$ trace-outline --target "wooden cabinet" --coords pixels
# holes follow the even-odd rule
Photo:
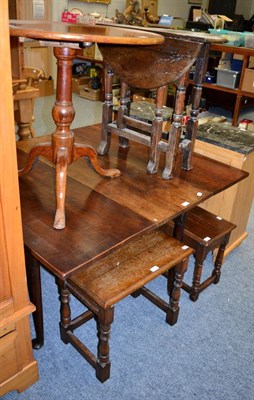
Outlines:
[[[196,140],[195,147],[195,152],[226,164],[249,172],[249,177],[237,184],[221,193],[216,195],[204,202],[201,206],[210,211],[236,224],[238,226],[232,232],[225,254],[229,253],[231,251],[243,241],[247,236],[246,228],[254,196],[254,151],[247,154],[244,154],[234,151],[212,144],[204,142],[200,140]]]
[[[48,0],[43,2],[34,2],[31,0],[9,0],[9,11],[10,19],[33,20],[40,20],[51,21],[52,11],[52,0]],[[23,50],[23,65],[36,68],[42,69],[47,77],[52,74],[52,65],[53,55],[52,48],[47,46],[45,47],[40,45],[38,41],[24,41]]]
[[[0,99],[0,258],[1,262],[0,275],[0,398],[6,393],[13,390],[23,391],[38,379],[38,368],[33,356],[30,329],[29,316],[35,307],[29,302],[26,279],[23,242],[21,220],[15,139],[14,130],[12,85],[11,74],[9,33],[7,0],[1,0],[0,5],[0,13],[1,17],[0,32],[1,37],[0,46],[0,54],[4,56],[4,63],[0,63],[1,83],[1,93],[5,93]]]
[[[144,11],[144,7],[148,7],[150,12],[155,16],[157,16],[158,10],[158,0],[142,0],[140,1],[141,5],[141,11]],[[126,0],[126,8],[127,8],[130,2],[130,0]]]
[[[35,41],[24,41],[23,45],[24,57],[24,65],[30,67],[41,69],[42,69],[46,77],[52,76],[52,59],[53,57],[52,48],[47,46],[48,47],[41,46],[39,42],[34,40]]]

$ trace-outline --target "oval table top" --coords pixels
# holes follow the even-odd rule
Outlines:
[[[115,27],[120,26],[126,29],[132,30],[133,29],[137,30],[141,30],[146,33],[151,32],[163,35],[164,36],[187,40],[195,41],[205,43],[209,43],[222,44],[228,42],[224,35],[216,35],[203,31],[192,31],[184,29],[178,29],[157,25],[159,24],[149,24],[147,27],[122,24],[121,25],[117,24],[110,24],[110,26]],[[108,25],[102,22],[97,25]]]
[[[81,43],[89,42],[96,43],[126,44],[133,45],[154,45],[163,43],[165,39],[162,35],[156,33],[143,31],[134,29],[128,29],[116,26],[73,24],[62,22],[39,22],[34,20],[30,21],[14,20],[10,20],[10,36],[22,37],[41,40],[58,41]]]

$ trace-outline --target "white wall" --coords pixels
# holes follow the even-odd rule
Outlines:
[[[112,18],[115,14],[115,10],[124,11],[126,4],[126,0],[111,0],[111,3],[109,5],[97,3],[88,3],[76,0],[52,0],[53,4],[53,20],[60,20],[61,16],[61,12],[65,9],[66,5],[69,10],[72,8],[77,8],[81,9],[85,13],[89,13],[95,11],[100,13],[101,15],[106,16]],[[175,16],[176,17],[180,17],[187,20],[191,4],[188,3],[188,0],[158,0],[158,15],[166,14]],[[237,0],[236,10],[236,14],[240,14],[244,16],[245,19],[250,19],[254,12],[254,0]],[[202,7],[203,9],[207,9],[208,7],[209,0],[203,0]]]
[[[189,4],[187,0],[176,0],[178,1],[172,0],[159,0],[158,3],[158,15],[167,14],[175,17],[179,17],[184,19],[185,20],[189,19],[188,18],[189,12],[190,7],[195,4]],[[203,2],[202,6],[205,10],[206,6],[207,0],[203,0]]]
[[[115,10],[117,9],[121,12],[125,10],[126,0],[111,0],[111,3],[107,5],[108,4],[98,3],[88,3],[80,1],[74,0],[67,0],[63,1],[63,2],[65,6],[67,2],[69,11],[72,8],[77,8],[81,9],[84,13],[88,13],[96,11],[97,12],[104,16],[111,18],[116,15],[115,14]]]
[[[237,0],[236,9],[236,14],[243,15],[246,20],[249,20],[252,16],[254,13],[254,0]]]
[[[112,17],[115,15],[115,10],[117,9],[122,12],[125,10],[126,4],[126,0],[111,0],[111,3],[108,5],[96,3],[88,3],[80,1],[74,0],[58,0],[56,3],[58,3],[57,6],[59,9],[59,3],[62,3],[60,7],[62,12],[68,2],[68,9],[74,8],[78,8],[87,13],[95,11],[101,13],[103,16]],[[192,4],[188,4],[188,0],[158,0],[158,15],[166,14],[175,16],[176,17],[180,17],[184,19],[188,19],[189,9]],[[207,0],[203,0],[203,5],[206,9]],[[56,2],[53,0],[54,3]]]

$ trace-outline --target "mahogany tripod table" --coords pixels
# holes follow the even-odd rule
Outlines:
[[[57,22],[51,23],[38,23],[38,21],[25,21],[12,20],[10,23],[10,35],[13,37],[22,37],[39,40],[45,45],[54,47],[54,54],[57,60],[57,79],[56,100],[52,110],[52,115],[56,125],[56,129],[52,136],[51,142],[39,144],[34,147],[29,154],[26,164],[19,172],[20,176],[29,172],[39,156],[44,156],[56,165],[56,202],[57,204],[54,223],[54,228],[62,230],[65,226],[65,205],[67,173],[67,166],[76,160],[82,157],[86,157],[90,160],[93,167],[98,173],[104,176],[113,177],[120,175],[119,169],[102,169],[98,161],[96,152],[92,147],[82,144],[74,143],[74,134],[71,130],[70,127],[75,115],[72,99],[72,64],[77,54],[78,49],[90,46],[94,43],[99,43],[133,45],[153,45],[163,43],[164,38],[160,35],[149,32],[130,30],[116,27],[104,26],[98,26],[75,24],[69,24]]]

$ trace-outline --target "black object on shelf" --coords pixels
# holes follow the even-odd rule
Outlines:
[[[212,28],[212,25],[207,23],[196,21],[187,21],[186,24],[186,28],[190,30],[201,31],[208,31],[209,28]]]

